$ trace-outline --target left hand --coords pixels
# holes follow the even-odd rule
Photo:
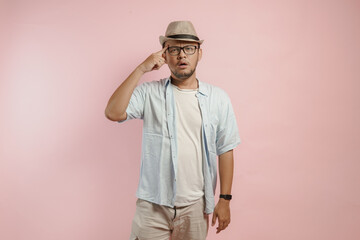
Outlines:
[[[216,222],[216,218],[218,218],[218,225],[216,234],[225,229],[226,229],[230,222],[230,202],[231,201],[220,198],[214,210],[213,215],[212,222],[212,226],[214,226]]]

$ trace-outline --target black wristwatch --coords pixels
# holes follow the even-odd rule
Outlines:
[[[226,194],[227,195],[221,194],[220,193],[220,198],[222,198],[226,200],[231,200],[232,199],[232,195]]]

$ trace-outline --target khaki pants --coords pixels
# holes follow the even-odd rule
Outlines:
[[[207,235],[209,223],[209,216],[204,213],[204,198],[200,198],[197,202],[189,206],[172,208],[155,204],[144,200],[138,199],[136,203],[136,212],[132,224],[132,230],[130,240],[205,240]]]

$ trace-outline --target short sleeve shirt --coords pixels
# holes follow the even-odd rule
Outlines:
[[[171,85],[170,78],[166,78],[158,81],[146,82],[137,86],[132,95],[126,111],[127,115],[127,119],[122,122],[132,119],[143,119],[143,131],[140,176],[136,197],[158,204],[173,207],[176,195],[177,163],[176,120],[176,114],[173,91]],[[215,205],[214,197],[217,178],[217,156],[235,148],[241,141],[239,135],[235,116],[230,99],[226,93],[221,89],[215,86],[199,81],[199,91],[196,95],[198,100],[202,118],[202,145],[205,158],[203,162],[204,188],[205,198],[205,213],[209,214],[213,212]]]

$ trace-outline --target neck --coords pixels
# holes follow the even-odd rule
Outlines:
[[[197,81],[195,73],[192,76],[186,79],[179,79],[171,75],[171,83],[181,89],[194,89],[198,88],[198,81]]]

